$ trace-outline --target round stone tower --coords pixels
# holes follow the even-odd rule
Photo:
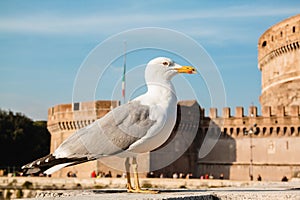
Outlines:
[[[263,33],[258,42],[258,67],[262,73],[262,90],[260,98],[261,106],[271,106],[275,112],[277,106],[284,106],[286,109],[284,114],[289,114],[289,107],[292,105],[300,105],[300,14],[284,20],[273,26]]]

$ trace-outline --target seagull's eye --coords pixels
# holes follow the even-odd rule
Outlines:
[[[163,62],[164,67],[165,66],[169,66],[169,63],[165,61],[166,62]]]

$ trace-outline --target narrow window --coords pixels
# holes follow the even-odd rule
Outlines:
[[[73,111],[78,111],[79,109],[80,103],[74,103],[73,106]]]
[[[287,132],[287,127],[284,127],[283,130],[283,131],[284,136]]]
[[[267,130],[267,128],[265,127],[263,127],[263,134],[265,134]]]
[[[273,132],[273,127],[270,127],[270,136]]]
[[[293,135],[295,131],[295,128],[293,127],[292,126],[290,130],[291,134],[292,135]]]
[[[277,136],[280,132],[280,127],[277,127],[276,130]]]
[[[241,128],[237,128],[236,130],[236,134],[239,135],[240,129]]]
[[[292,32],[295,33],[296,29],[296,27],[294,25],[292,28]]]
[[[230,129],[230,135],[234,134],[233,133],[233,130],[235,129],[231,128]]]

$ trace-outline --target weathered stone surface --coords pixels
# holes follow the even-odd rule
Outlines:
[[[272,106],[274,112],[277,106],[285,106],[288,108],[292,105],[300,105],[300,38],[300,32],[299,25],[300,15],[296,15],[276,24],[268,29],[260,38],[258,42],[258,66],[262,73],[262,93],[260,97],[260,102],[262,106]],[[284,112],[289,113],[289,108]],[[275,112],[271,113],[275,115]]]
[[[127,193],[125,187],[126,180],[121,178],[117,179],[106,178],[100,179],[88,179],[66,178],[65,179],[57,178],[27,177],[0,177],[0,193],[2,193],[0,199],[8,197],[13,198],[51,199],[55,198],[66,199],[110,199],[114,200],[119,199],[191,199],[261,199],[269,200],[274,199],[300,199],[300,180],[296,179],[289,182],[276,182],[240,181],[218,180],[181,179],[141,179],[141,183],[151,185],[151,189],[160,191],[160,194],[137,194]]]

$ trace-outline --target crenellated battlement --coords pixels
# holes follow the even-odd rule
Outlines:
[[[285,136],[300,136],[300,120],[299,105],[294,105],[292,106],[285,107],[283,106],[278,106],[273,112],[271,106],[264,106],[261,111],[261,115],[258,115],[257,108],[256,106],[250,106],[248,109],[248,113],[245,113],[243,107],[236,107],[234,116],[231,113],[231,109],[228,107],[222,109],[221,115],[218,115],[218,110],[215,108],[210,108],[209,113],[206,119],[212,121],[218,128],[222,132],[221,136],[226,137],[246,137],[249,130],[252,129],[254,130],[254,134],[256,137]],[[202,130],[207,133],[208,127],[212,124],[206,123]],[[286,112],[287,109],[290,112]]]
[[[90,124],[107,113],[113,108],[119,105],[119,101],[94,101],[90,102],[79,102],[67,104],[62,104],[54,106],[48,109],[48,128],[50,132],[55,132],[68,131],[72,132],[76,130],[84,127]]]
[[[262,115],[258,115],[257,108],[256,106],[250,106],[248,109],[248,113],[244,113],[244,107],[236,107],[235,110],[235,115],[231,115],[231,108],[227,107],[223,108],[222,111],[221,115],[218,114],[218,112],[217,108],[210,108],[209,111],[208,117],[212,119],[221,118],[227,119],[228,118],[234,118],[253,117],[251,118],[260,117],[273,117],[271,118],[278,117],[298,117],[300,116],[299,109],[300,111],[300,106],[296,105],[291,105],[293,106],[286,106],[288,107],[282,106],[277,106],[277,108],[273,110],[271,106],[266,106],[262,107],[261,114]],[[289,110],[289,112],[288,113],[285,111]],[[274,114],[271,113],[276,113]]]
[[[234,136],[234,133],[239,133],[246,130],[255,123],[258,127],[267,125],[271,127],[276,126],[274,129],[278,130],[278,126],[285,126],[288,124],[294,127],[292,132],[300,132],[300,106],[294,105],[289,107],[279,106],[273,111],[271,106],[264,106],[261,111],[261,115],[258,115],[258,110],[256,106],[251,106],[246,109],[243,107],[236,107],[234,116],[231,113],[231,108],[227,107],[223,108],[221,113],[219,115],[217,108],[210,108],[208,116],[204,116],[205,109],[198,107],[201,111],[200,122],[201,120],[205,130],[209,125],[209,121],[213,121],[225,133]],[[60,132],[73,132],[92,123],[103,116],[113,108],[119,105],[119,101],[96,101],[94,102],[85,102],[69,104],[62,104],[49,108],[48,119],[48,128],[51,133]],[[191,102],[195,105],[195,101],[182,101],[177,104],[181,106],[189,105],[190,109],[196,109],[190,106]],[[261,128],[266,132],[267,127]],[[288,114],[285,110],[289,110]],[[248,109],[247,113],[244,111]]]

